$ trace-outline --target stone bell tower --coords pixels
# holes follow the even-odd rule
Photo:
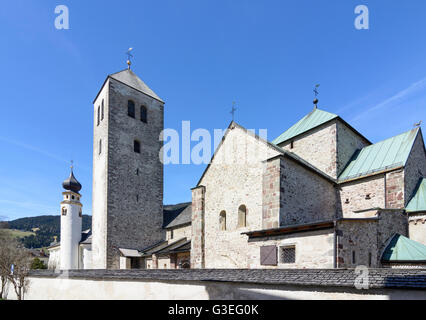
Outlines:
[[[164,125],[164,102],[131,70],[129,61],[129,68],[108,76],[94,101],[93,181],[92,248],[92,268],[97,269],[119,269],[119,248],[141,249],[163,239],[162,221],[163,199],[163,165],[159,155],[162,145],[159,137]]]
[[[64,270],[79,269],[79,244],[81,240],[82,232],[82,205],[80,201],[81,196],[79,193],[82,187],[81,185],[74,176],[72,166],[69,178],[64,181],[62,185],[65,190],[63,193],[63,200],[61,203],[61,232],[60,249],[60,269]]]

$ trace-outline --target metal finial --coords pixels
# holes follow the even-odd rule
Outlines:
[[[414,124],[414,127],[420,127],[422,123],[422,120],[418,121],[420,122]]]
[[[71,167],[70,165],[71,171],[73,171],[73,165],[74,161],[72,159],[71,162]]]
[[[132,48],[133,47],[129,48],[127,52],[126,51],[126,55],[128,56],[127,62],[128,68],[129,70],[131,66],[131,58],[133,58],[133,56],[130,52],[134,49]]]
[[[320,85],[321,84],[316,84],[314,89],[313,91],[315,95],[315,98],[313,102],[315,106],[315,110],[317,107],[317,105],[319,101],[317,98],[318,94],[319,94],[318,89]]]
[[[232,121],[234,121],[235,112],[237,109],[235,107],[236,103],[234,100],[232,103],[232,108],[230,113],[232,114]]]

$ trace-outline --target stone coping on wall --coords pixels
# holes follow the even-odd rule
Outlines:
[[[169,281],[174,282],[178,281],[193,282],[222,282],[256,284],[303,286],[338,287],[355,288],[355,281],[361,275],[353,269],[181,269],[167,270],[149,269],[138,270],[72,270],[68,271],[32,270],[29,277],[62,278],[96,280],[151,281]],[[415,289],[426,290],[426,269],[368,269],[368,289]]]

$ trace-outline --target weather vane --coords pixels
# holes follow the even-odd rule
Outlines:
[[[127,52],[126,53],[126,54],[128,57],[127,63],[128,67],[128,69],[130,69],[131,63],[131,58],[133,58],[133,54],[132,56],[131,51],[133,50],[132,46],[131,48],[129,48]]]
[[[420,127],[422,123],[422,120],[418,121],[420,122],[414,124],[414,127]]]
[[[232,106],[231,112],[230,112],[232,115],[232,121],[234,121],[235,112],[237,109],[235,107],[236,103],[237,102],[233,101]]]
[[[313,91],[315,95],[315,98],[313,102],[315,106],[316,109],[317,107],[317,105],[319,100],[317,99],[318,93],[319,95],[318,89],[320,85],[321,84],[316,84],[314,89]]]

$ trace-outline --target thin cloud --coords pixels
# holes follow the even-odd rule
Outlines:
[[[32,151],[40,154],[60,162],[70,164],[70,160],[68,159],[63,158],[57,155],[39,148],[34,146],[23,143],[19,141],[14,140],[3,137],[0,136],[0,141],[1,141]],[[77,166],[87,171],[87,170],[91,170],[85,166],[79,165]]]
[[[377,104],[365,110],[352,119],[352,122],[364,117],[374,111],[388,107],[396,103],[400,103],[404,100],[416,93],[425,89],[426,87],[426,78],[423,79],[412,84],[405,89]]]

